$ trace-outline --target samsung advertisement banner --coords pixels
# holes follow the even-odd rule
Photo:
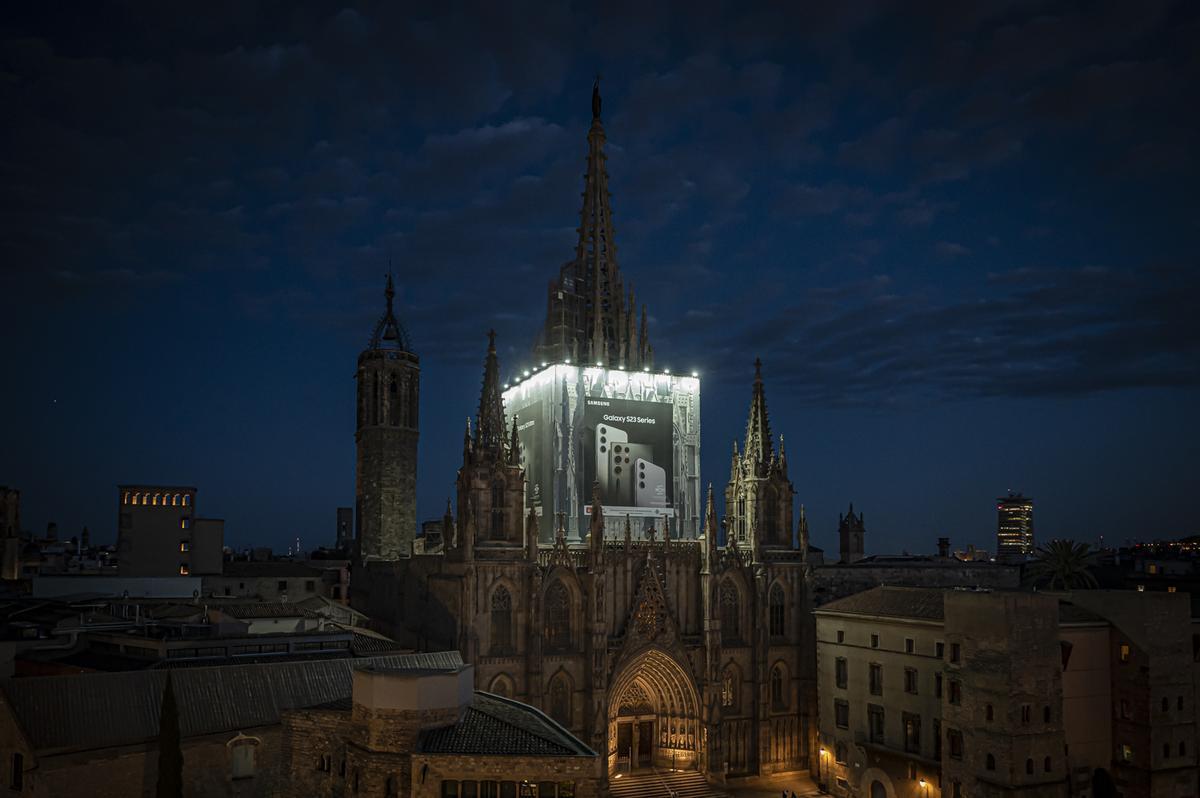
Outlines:
[[[539,539],[552,543],[560,513],[570,541],[579,541],[587,533],[593,485],[597,486],[605,515],[606,537],[621,538],[626,517],[630,519],[636,536],[652,525],[661,532],[664,518],[671,518],[673,537],[697,537],[700,523],[699,448],[699,379],[662,373],[634,372],[557,364],[505,386],[505,413],[517,416],[521,463],[526,470],[526,502],[539,518]]]
[[[672,420],[673,406],[668,404],[584,396],[583,431],[586,450],[592,454],[584,461],[584,485],[598,484],[601,502],[607,514],[658,515],[658,511],[670,508],[673,484]]]

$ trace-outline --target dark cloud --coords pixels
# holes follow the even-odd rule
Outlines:
[[[704,350],[723,354],[712,370],[717,374],[741,374],[736,359],[748,351],[758,352],[771,367],[772,382],[805,403],[875,405],[987,397],[1074,396],[1133,388],[1200,386],[1200,323],[1190,308],[1190,298],[1200,287],[1200,277],[1194,267],[1151,268],[1135,272],[1092,267],[1067,270],[1015,270],[991,275],[975,297],[957,301],[939,298],[935,290],[904,290],[886,276],[802,294],[797,302],[731,331],[727,329]],[[702,337],[699,315],[674,332],[686,340],[688,331]]]

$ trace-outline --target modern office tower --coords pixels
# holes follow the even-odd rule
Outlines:
[[[1033,516],[1033,500],[1020,494],[1011,492],[1005,497],[997,498],[998,521],[997,534],[997,559],[1023,559],[1034,552]]]

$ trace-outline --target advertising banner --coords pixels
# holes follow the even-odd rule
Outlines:
[[[584,400],[584,485],[598,483],[601,502],[607,514],[658,515],[672,506],[673,490],[672,404],[587,396]]]

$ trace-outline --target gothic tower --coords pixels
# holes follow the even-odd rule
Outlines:
[[[604,148],[606,137],[601,121],[601,101],[598,82],[593,86],[591,127],[588,134],[588,154],[576,251],[573,259],[562,266],[559,279],[549,284],[546,321],[535,349],[535,361],[601,364],[605,367],[634,370],[653,367],[653,349],[649,341],[646,306],[640,307],[640,323],[632,285],[626,292],[618,265]]]
[[[359,355],[357,372],[356,477],[356,554],[359,562],[396,560],[411,557],[416,527],[416,477],[419,409],[419,359],[413,350],[406,331],[394,314],[393,304],[395,292],[390,274],[385,289],[386,310],[376,325],[368,347]]]
[[[792,509],[794,492],[787,473],[787,463],[782,437],[778,454],[773,448],[761,371],[761,360],[755,360],[755,378],[742,452],[734,441],[730,480],[726,489],[726,511],[728,519],[727,542],[735,541],[739,547],[748,547],[755,561],[760,560],[764,549],[790,549],[792,545]]]
[[[517,434],[517,418],[513,418],[511,428],[507,427],[501,391],[494,332],[490,331],[478,413],[473,437],[469,420],[464,441],[463,464],[458,473],[457,484],[460,533],[458,555],[468,559],[484,550],[505,550],[509,556],[520,558],[525,555],[524,472],[520,465],[520,446]],[[529,533],[536,535],[536,528]]]
[[[864,547],[865,527],[861,511],[856,517],[852,502],[845,517],[839,514],[839,528],[840,562],[844,564],[848,564],[861,560],[864,556]]]

